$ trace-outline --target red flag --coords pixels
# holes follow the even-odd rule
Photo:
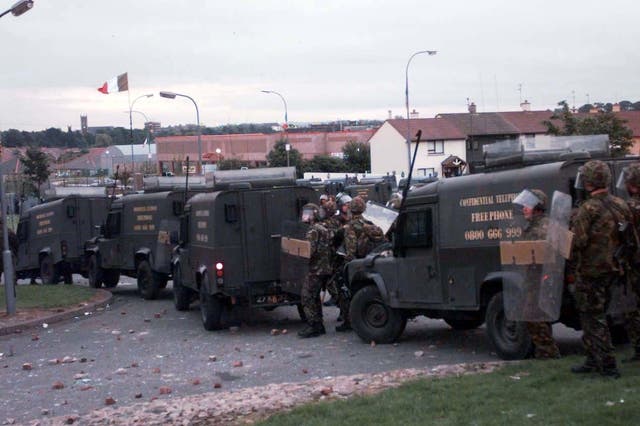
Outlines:
[[[99,88],[97,90],[104,94],[114,93],[115,92],[128,91],[128,73],[125,73],[113,78],[106,82]]]

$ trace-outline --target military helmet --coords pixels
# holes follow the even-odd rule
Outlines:
[[[353,202],[352,201],[352,197],[347,194],[342,192],[338,194],[337,193],[336,199],[337,205],[340,210],[345,204]]]
[[[351,212],[355,214],[360,214],[364,212],[366,208],[366,204],[363,198],[359,196],[356,196],[351,202]]]
[[[592,186],[596,189],[600,189],[609,187],[611,180],[611,173],[607,164],[599,160],[591,160],[580,167],[579,172],[584,184],[588,184]]]
[[[322,219],[323,213],[321,209],[317,204],[312,203],[308,203],[303,206],[302,211],[302,216],[301,218],[302,222],[318,221]]]
[[[323,201],[326,202],[329,200],[329,196],[326,194],[322,194],[319,198],[321,204],[323,204]]]
[[[512,202],[514,204],[532,209],[538,209],[544,211],[547,205],[547,196],[542,190],[538,189],[525,189],[517,195]]]
[[[635,186],[640,188],[640,163],[634,163],[624,169],[624,182]]]
[[[397,210],[400,208],[402,201],[402,195],[398,192],[396,192],[392,194],[390,198],[386,204],[386,206]]]
[[[548,197],[547,196],[542,190],[538,189],[532,189],[531,192],[538,198],[539,202],[537,206],[536,207],[542,210],[546,210],[548,201]]]

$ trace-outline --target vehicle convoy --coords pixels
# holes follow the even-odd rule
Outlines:
[[[393,192],[397,189],[397,185],[395,185],[395,176],[385,176],[387,177],[375,178],[370,178],[362,179],[356,184],[349,185],[345,187],[344,192],[348,194],[352,197],[361,196],[363,199],[384,204],[389,200]]]
[[[531,352],[532,344],[524,323],[508,321],[504,313],[503,296],[503,272],[501,267],[500,242],[519,239],[523,233],[523,218],[514,212],[512,201],[525,188],[539,188],[550,196],[555,190],[571,195],[574,207],[584,196],[574,185],[578,168],[590,159],[590,153],[573,153],[554,156],[559,161],[549,162],[549,158],[538,154],[537,165],[528,165],[523,156],[515,166],[513,161],[486,168],[484,173],[444,179],[413,190],[408,194],[398,219],[391,250],[376,252],[348,264],[345,273],[352,293],[351,316],[352,325],[359,337],[367,342],[389,343],[398,339],[403,332],[408,318],[419,315],[444,319],[453,329],[471,329],[486,323],[487,333],[499,356],[506,359],[523,358]],[[559,321],[573,328],[581,327],[570,293],[564,288]],[[619,159],[603,159],[611,166],[614,185],[624,166],[639,159],[626,157]]]
[[[53,200],[30,208],[21,214],[17,234],[19,245],[16,266],[17,278],[41,278],[43,284],[57,284],[62,278],[66,284],[72,284],[72,273],[87,275],[87,270],[84,261],[84,243],[96,234],[96,226],[104,222],[110,201],[105,195],[99,196],[70,195],[63,198]]]
[[[233,306],[259,307],[269,309],[282,305],[299,303],[299,293],[284,290],[280,280],[280,258],[283,221],[298,221],[303,207],[307,202],[318,202],[318,193],[309,187],[295,185],[295,168],[277,168],[260,170],[247,170],[258,174],[235,178],[237,182],[223,185],[224,175],[219,173],[215,191],[195,195],[186,204],[180,227],[180,243],[175,249],[172,263],[173,275],[174,303],[177,310],[186,310],[194,299],[199,298],[202,321],[205,329],[214,330],[227,326]]]
[[[165,191],[125,195],[112,203],[107,215],[105,224],[100,227],[100,235],[86,242],[85,252],[90,287],[98,288],[103,285],[109,289],[117,285],[121,274],[136,278],[139,292],[146,299],[155,299],[160,290],[166,287],[171,271],[172,235],[175,241],[179,226],[179,218],[182,213],[185,199],[185,191],[183,190]]]

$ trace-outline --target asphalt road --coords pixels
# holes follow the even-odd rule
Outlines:
[[[207,332],[202,328],[197,302],[186,313],[174,310],[170,286],[156,301],[144,301],[137,295],[133,280],[126,279],[113,290],[114,297],[110,306],[102,312],[87,313],[72,320],[0,338],[0,424],[10,417],[20,422],[59,415],[82,414],[105,406],[105,398],[112,397],[118,406],[159,398],[170,398],[263,385],[268,383],[295,382],[322,377],[377,372],[405,368],[422,368],[443,364],[496,360],[483,327],[473,331],[453,331],[443,321],[420,318],[409,323],[400,341],[393,345],[372,345],[364,343],[353,333],[333,332],[338,312],[336,308],[325,308],[326,335],[311,339],[299,339],[296,334],[304,325],[300,320],[295,307],[279,308],[273,311],[243,310],[239,315],[244,321],[239,327],[217,332]],[[564,354],[580,352],[579,333],[557,324],[553,330]],[[33,369],[23,370],[23,364],[30,364]],[[61,389],[52,388],[58,382],[63,385]],[[85,282],[78,275],[75,282]],[[272,330],[278,330],[280,334],[272,335]]]

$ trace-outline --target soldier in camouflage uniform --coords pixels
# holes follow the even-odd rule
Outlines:
[[[336,215],[336,204],[328,204],[328,209],[334,209],[330,215],[327,209],[327,216],[324,222],[328,229],[332,231],[334,236],[333,240],[331,260],[332,270],[332,275],[327,285],[327,289],[331,296],[331,300],[339,307],[340,311],[339,320],[344,318],[344,312],[348,310],[348,298],[343,297],[342,284],[339,283],[339,277],[343,270],[345,262],[343,253],[339,253],[340,249],[343,245],[344,235],[344,227],[348,222],[350,218],[350,207],[352,199],[348,194],[341,193],[337,195],[336,200],[338,213]]]
[[[631,211],[633,218],[633,224],[636,235],[640,235],[640,163],[634,163],[625,169],[623,175],[625,188],[629,196],[627,203]],[[640,361],[640,305],[637,310],[629,313],[625,315],[626,330],[631,343],[634,347],[634,355],[629,358],[622,361],[623,362]],[[636,296],[640,295],[640,272],[637,255],[632,265],[633,271],[631,278],[632,286]],[[638,303],[640,304],[640,298],[637,298]]]
[[[326,333],[323,323],[322,307],[320,299],[320,291],[326,284],[331,274],[330,255],[330,246],[332,234],[321,221],[324,215],[322,210],[316,205],[310,203],[303,207],[302,220],[310,224],[306,237],[310,244],[309,272],[306,280],[301,289],[301,303],[308,323],[307,327],[297,334],[302,338],[316,337]]]
[[[522,209],[524,217],[527,221],[527,225],[524,230],[523,235],[524,240],[547,240],[548,217],[545,214],[547,206],[547,197],[545,193],[537,188],[530,190],[524,190],[530,192],[532,202],[522,205]],[[560,358],[559,348],[553,338],[551,324],[548,322],[527,322],[527,328],[534,345],[534,356],[539,359]],[[541,276],[539,269],[533,274],[537,277]]]
[[[363,258],[377,246],[385,242],[385,238],[381,228],[369,221],[363,218],[362,215],[366,208],[365,200],[362,197],[358,196],[351,201],[351,211],[352,217],[344,229],[345,263],[355,259]],[[350,300],[345,304],[343,316],[344,322],[335,329],[340,332],[351,330],[350,320],[348,311]]]
[[[580,168],[576,181],[576,187],[583,187],[589,197],[578,209],[572,227],[574,234],[573,256],[576,261],[577,282],[575,288],[575,299],[583,331],[582,339],[586,354],[586,359],[584,363],[571,369],[573,373],[587,373],[599,371],[602,375],[618,378],[620,374],[617,368],[610,332],[607,324],[606,313],[610,299],[609,294],[611,285],[619,272],[614,260],[615,249],[620,244],[616,225],[622,220],[631,220],[631,212],[623,200],[609,194],[611,175],[608,165],[600,160],[591,160]]]

